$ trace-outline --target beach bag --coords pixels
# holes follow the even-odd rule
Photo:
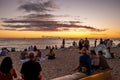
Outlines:
[[[81,67],[81,71],[82,73],[86,73],[87,70],[86,67]]]

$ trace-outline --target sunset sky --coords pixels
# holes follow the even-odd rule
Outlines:
[[[56,37],[73,38],[82,38],[86,37],[91,38],[120,38],[120,0],[0,0],[0,38],[39,38],[43,36],[52,36]]]

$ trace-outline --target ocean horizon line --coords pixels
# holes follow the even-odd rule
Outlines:
[[[25,37],[21,38],[23,37],[19,38],[13,38],[15,37],[11,38],[13,37],[9,38],[0,38],[1,39],[40,39],[51,38],[56,39],[54,38],[59,39],[86,39],[84,38],[92,39],[101,39],[99,38],[91,38],[87,37],[81,38],[73,38],[69,37],[71,38],[65,37],[45,37],[33,38],[28,38],[30,37],[26,38],[27,37],[23,38]],[[111,37],[107,38],[102,37],[104,38],[100,37],[103,39],[120,39],[120,38],[109,38]]]

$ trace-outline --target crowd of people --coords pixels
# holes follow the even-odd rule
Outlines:
[[[87,74],[85,75],[89,75],[95,72],[95,71],[102,70],[110,69],[110,68],[107,62],[105,57],[103,56],[103,52],[102,51],[98,51],[98,56],[94,50],[90,50],[90,52],[86,50],[88,49],[85,47],[84,47],[80,50],[79,54],[80,52],[79,62],[78,66],[73,70],[73,72],[77,71]]]
[[[0,52],[0,56],[6,56],[8,52],[15,52],[16,51],[15,48],[11,48],[11,50],[7,49],[9,48],[4,47],[2,48],[1,48]]]
[[[110,68],[104,56],[103,57],[103,53],[102,51],[98,51],[98,56],[95,51],[96,50],[89,50],[90,44],[88,39],[86,37],[85,40],[81,39],[80,40],[78,45],[79,45],[80,54],[79,59],[79,63],[77,67],[73,70],[73,72],[77,71],[87,74],[85,75],[89,75],[93,73],[98,70],[101,70],[110,69]],[[39,62],[35,62],[38,61],[42,58],[42,54],[40,50],[41,49],[39,49],[35,46],[29,46],[28,49],[23,49],[25,50],[21,52],[20,57],[21,60],[29,59],[29,60],[24,62],[22,66],[20,71],[21,75],[21,76],[20,80],[42,80],[42,76],[41,74],[42,68]],[[5,57],[1,63],[0,68],[0,80],[13,80],[13,78],[17,78],[17,75],[14,68],[12,64],[12,59],[9,57]],[[50,50],[48,54],[46,55],[47,57],[47,59],[51,60],[56,59],[56,54],[55,56],[54,48],[50,48],[49,50]],[[106,45],[106,46],[110,53],[110,48],[112,44],[112,41],[109,39],[108,39],[104,41],[101,39],[100,38],[100,43],[98,44],[102,44]],[[65,46],[65,39],[63,39],[62,48],[66,47]],[[97,43],[97,38],[95,41],[95,48]],[[75,40],[73,46],[76,46]]]
[[[93,48],[94,47],[95,47],[100,44],[105,45],[109,51],[110,53],[110,48],[111,48],[113,44],[113,40],[108,39],[104,39],[104,41],[101,37],[98,43],[98,39],[95,39],[94,44]],[[80,39],[78,45],[80,50],[81,50],[83,46],[87,48],[87,50],[90,46],[90,43],[88,39],[86,37],[84,41],[84,39]]]
[[[25,50],[21,52],[20,58],[21,60],[25,60],[28,59],[28,52],[33,51],[34,51],[34,55],[35,55],[37,61],[41,61],[45,59],[46,59],[47,56],[47,59],[51,59],[49,60],[54,59],[55,59],[55,57],[54,48],[50,48],[49,51],[48,55],[47,53],[44,59],[42,56],[42,54],[39,48],[38,50],[36,46],[32,47],[32,46],[29,47],[27,48],[29,49],[23,49]]]
[[[42,76],[40,72],[42,71],[42,68],[39,62],[35,62],[37,61],[41,61],[39,60],[43,57],[42,56],[40,49],[39,48],[38,50],[36,46],[33,47],[31,46],[27,49],[23,49],[25,50],[21,52],[20,57],[21,60],[26,60],[24,63],[23,64],[20,71],[21,75],[22,76],[18,79],[21,80],[42,80]],[[0,68],[0,80],[13,80],[13,78],[17,78],[17,75],[14,68],[13,67],[12,59],[9,57],[5,57],[1,63]],[[55,55],[53,47],[52,50],[51,48],[48,54],[46,54],[47,59],[52,60],[56,58]],[[25,59],[29,59],[27,60]]]
[[[35,55],[36,54],[32,51],[28,53],[28,56],[29,60],[23,63],[23,64],[20,71],[21,75],[22,76],[18,79],[21,80],[42,80],[42,77],[40,72],[42,71],[41,64],[40,66],[39,62],[36,62],[37,58]],[[13,78],[17,78],[17,75],[15,70],[13,66],[12,59],[9,57],[5,57],[1,63],[0,68],[0,80],[13,80]]]

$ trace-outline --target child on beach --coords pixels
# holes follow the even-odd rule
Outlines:
[[[13,80],[13,76],[15,78],[17,78],[17,74],[16,74],[15,70],[12,65],[12,61],[10,57],[5,57],[1,63],[0,70],[0,80]]]

